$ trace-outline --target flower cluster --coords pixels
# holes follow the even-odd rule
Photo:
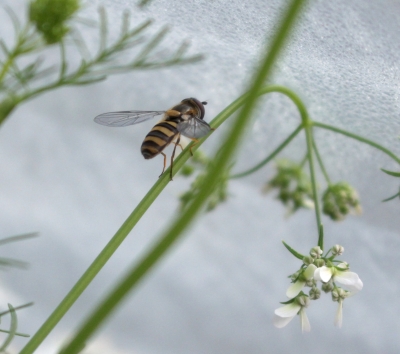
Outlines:
[[[228,186],[230,169],[227,169],[218,180],[215,185],[214,189],[208,200],[206,208],[207,212],[213,210],[219,204],[223,202],[227,199],[228,195]],[[206,171],[205,172],[199,173],[192,183],[189,190],[184,193],[180,196],[181,205],[181,209],[184,209],[192,200],[196,198],[198,194],[206,174]],[[187,164],[183,167],[181,172],[184,176],[188,176],[192,175],[195,169],[195,165],[206,170],[207,166],[211,163],[207,157],[202,153],[200,151],[196,151],[192,159],[191,164]]]
[[[30,3],[29,12],[29,19],[35,25],[37,29],[43,36],[47,44],[53,44],[61,41],[64,36],[68,33],[69,29],[66,23],[80,7],[79,0],[35,0]]]
[[[314,208],[312,188],[309,176],[303,171],[302,166],[292,161],[285,159],[277,160],[277,173],[265,186],[264,191],[267,192],[273,189],[278,189],[277,199],[281,200],[283,204],[289,207],[290,212],[294,212],[301,208]]]
[[[344,248],[339,245],[335,245],[323,257],[323,252],[319,246],[312,248],[310,252],[310,256],[303,257],[303,263],[300,269],[295,273],[290,276],[292,284],[288,289],[286,293],[289,300],[281,304],[285,305],[275,310],[273,322],[277,328],[281,328],[285,326],[298,314],[300,315],[302,332],[310,331],[310,325],[305,310],[309,305],[311,300],[316,300],[320,298],[321,292],[330,293],[333,301],[338,302],[338,308],[334,323],[340,328],[342,324],[342,312],[344,299],[352,295],[361,290],[364,285],[356,273],[350,271],[349,265],[345,262],[339,262],[334,258],[343,254]],[[302,290],[306,286],[311,288],[307,296]],[[285,244],[290,251],[298,257],[301,255]],[[321,290],[317,286],[320,281],[322,283]],[[339,287],[338,284],[347,288]]]
[[[340,182],[329,186],[324,193],[322,198],[323,206],[323,213],[329,216],[333,220],[342,220],[351,210],[357,214],[361,213],[361,207],[359,201],[358,194],[355,189],[345,182]]]

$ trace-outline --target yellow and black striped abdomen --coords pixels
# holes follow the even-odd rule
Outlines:
[[[143,142],[141,148],[141,152],[145,159],[150,159],[154,157],[163,151],[174,139],[179,132],[178,131],[177,126],[180,120],[168,118],[170,119],[162,121],[154,126],[150,132],[148,133]]]

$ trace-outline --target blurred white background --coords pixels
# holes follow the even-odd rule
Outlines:
[[[89,1],[81,16],[95,19],[100,4],[105,6],[111,23],[111,33],[118,33],[123,10],[131,9],[133,25],[149,17],[155,20],[154,30],[169,23],[172,29],[164,46],[175,48],[185,39],[191,39],[191,54],[204,53],[205,61],[188,66],[119,75],[93,86],[65,88],[43,95],[19,107],[2,126],[0,132],[0,212],[1,238],[37,230],[39,238],[1,246],[0,255],[29,261],[29,270],[10,269],[1,275],[1,307],[35,301],[34,307],[19,311],[19,331],[33,334],[67,293],[157,179],[162,167],[162,157],[145,162],[140,152],[141,141],[155,122],[122,129],[112,129],[93,124],[93,118],[103,112],[128,109],[163,110],[189,96],[208,101],[205,120],[209,121],[243,92],[267,41],[271,37],[286,1],[211,1],[153,0],[145,10],[138,10],[134,0]],[[359,190],[364,214],[336,224],[324,217],[326,248],[338,243],[346,247],[343,257],[364,282],[364,290],[344,303],[344,325],[340,330],[332,325],[337,305],[326,295],[307,310],[313,331],[302,336],[298,317],[284,329],[276,329],[272,324],[273,311],[284,301],[289,281],[286,277],[301,266],[283,247],[281,239],[305,254],[317,241],[314,212],[300,211],[289,218],[285,217],[286,211],[271,195],[265,196],[260,193],[262,186],[274,172],[271,166],[248,178],[232,181],[229,201],[198,219],[195,225],[129,297],[85,349],[84,353],[270,353],[295,352],[356,353],[398,353],[400,324],[398,251],[399,247],[399,199],[383,204],[381,200],[396,193],[400,181],[381,173],[379,168],[399,170],[388,157],[373,149],[332,133],[316,131],[317,142],[333,181],[346,180]],[[288,86],[300,95],[306,104],[312,119],[338,126],[381,143],[399,155],[400,31],[400,2],[387,0],[370,2],[338,0],[334,2],[310,1],[275,68],[271,83]],[[161,233],[178,210],[178,196],[188,188],[189,181],[177,177],[163,192],[92,284],[36,352],[54,353],[116,280]],[[240,171],[259,162],[297,126],[300,117],[290,101],[276,93],[262,101],[234,170]],[[301,160],[305,152],[302,137],[295,140],[283,156]],[[223,131],[223,126],[203,146],[204,151],[213,155]],[[12,38],[11,24],[0,20],[1,37],[10,42]],[[8,1],[22,18],[26,7],[25,1]],[[27,340],[17,337],[10,352],[18,352]],[[88,29],[85,33],[91,44],[97,35]],[[48,62],[56,62],[57,53],[49,53]]]

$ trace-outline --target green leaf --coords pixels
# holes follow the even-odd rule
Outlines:
[[[303,260],[303,259],[305,256],[300,253],[296,251],[292,248],[286,243],[283,240],[282,242],[284,245],[288,250],[293,255],[297,258],[301,260]]]
[[[33,233],[19,234],[21,235],[11,236],[6,238],[0,239],[0,245],[4,244],[18,241],[23,240],[30,238],[37,237],[39,234],[36,232],[31,232]]]
[[[381,172],[382,171],[389,175],[396,177],[400,177],[400,172],[395,172],[391,171],[381,168]]]
[[[386,202],[394,199],[397,197],[400,197],[400,190],[398,193],[390,197],[383,200],[382,201],[382,202]]]

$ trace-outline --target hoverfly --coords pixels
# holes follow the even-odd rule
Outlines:
[[[150,159],[161,153],[164,157],[164,164],[162,172],[160,176],[164,173],[166,165],[166,154],[162,151],[171,143],[175,144],[171,158],[170,178],[172,179],[173,160],[175,155],[175,150],[178,145],[183,149],[180,143],[180,139],[181,135],[192,139],[196,144],[200,138],[208,134],[212,128],[203,120],[205,112],[204,106],[208,102],[201,102],[195,98],[187,98],[166,111],[121,111],[104,113],[95,117],[94,121],[99,124],[111,127],[123,127],[140,123],[159,115],[164,115],[160,122],[156,124],[146,136],[141,146],[141,152],[145,159]],[[193,156],[192,150],[193,144],[189,150]]]

